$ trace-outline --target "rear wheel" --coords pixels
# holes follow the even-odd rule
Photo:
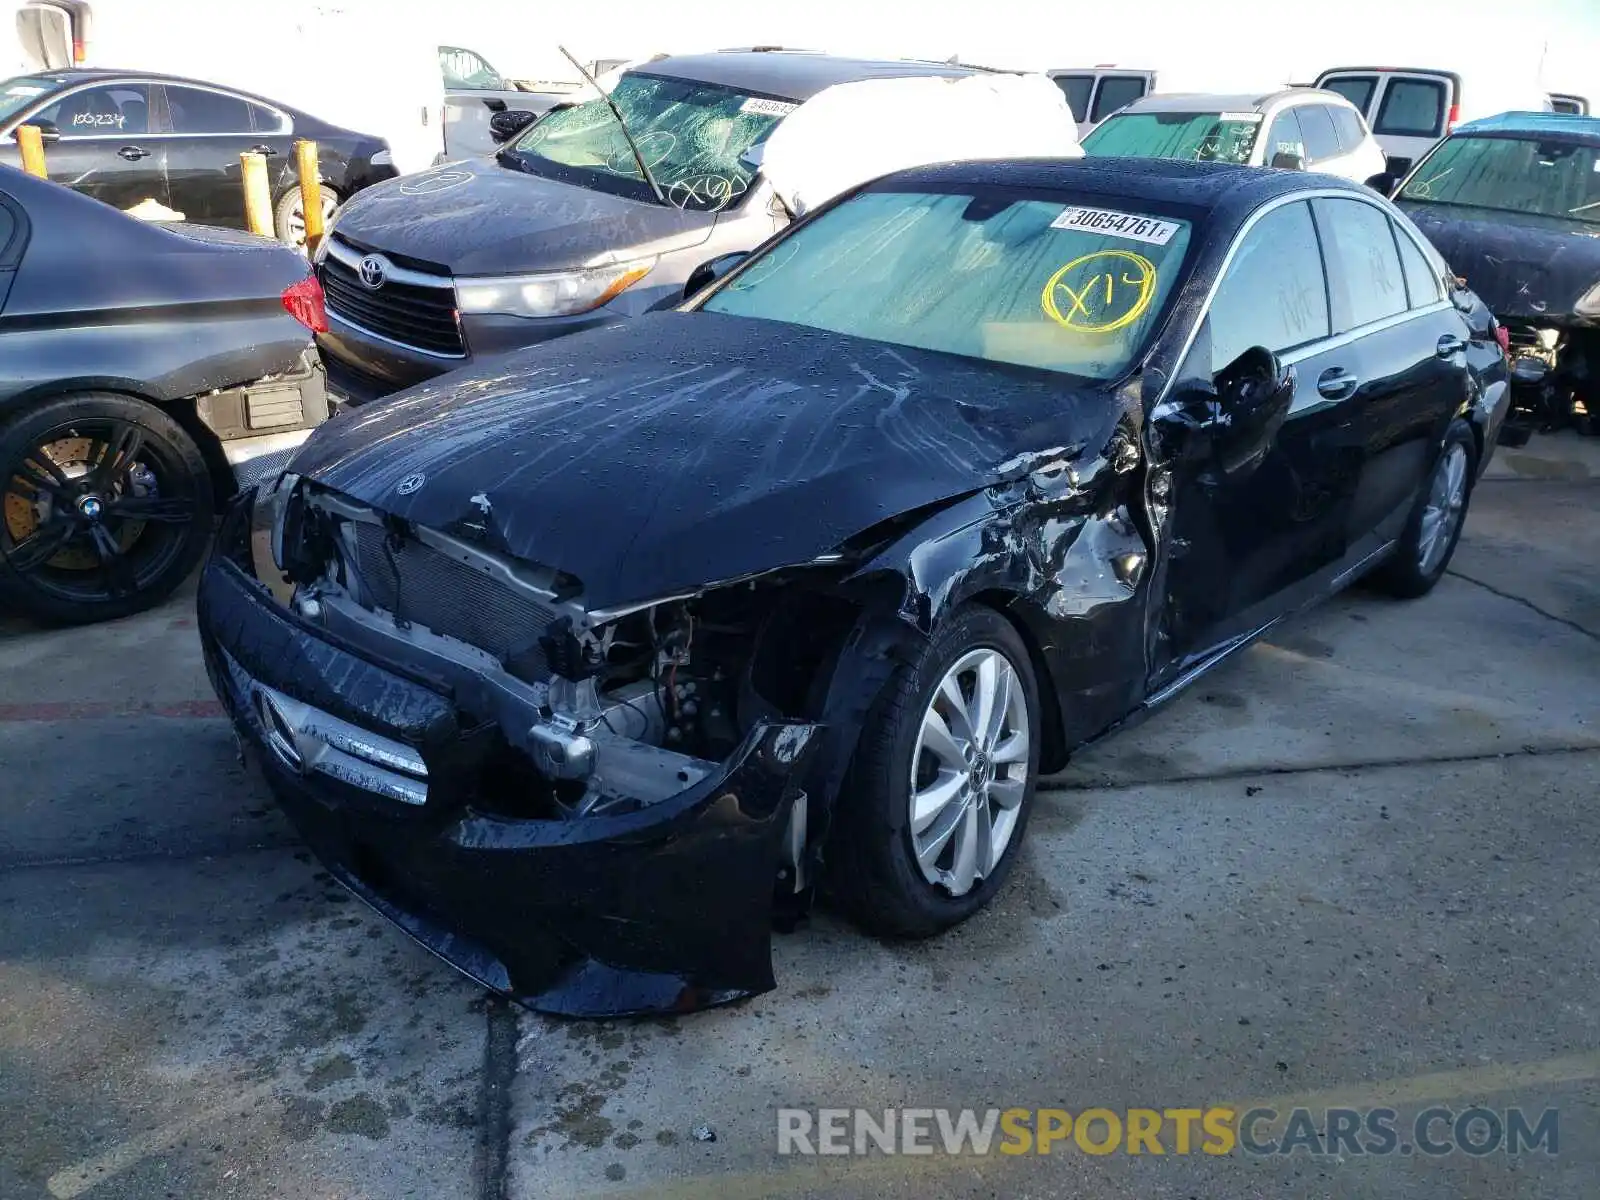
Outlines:
[[[1432,590],[1449,566],[1463,527],[1475,477],[1476,445],[1470,426],[1458,420],[1450,428],[1424,492],[1392,557],[1372,576],[1375,585],[1400,598],[1417,598]]]
[[[60,398],[21,411],[0,425],[0,603],[46,622],[77,624],[125,616],[154,606],[173,592],[196,566],[205,549],[214,509],[212,486],[202,453],[182,427],[152,404],[113,394],[90,393]]]
[[[983,907],[1001,887],[1021,844],[1032,803],[1039,758],[1041,708],[1029,653],[1012,625],[994,610],[975,606],[952,615],[915,663],[901,668],[872,709],[837,808],[828,857],[828,887],[855,922],[869,932],[887,936],[928,937],[960,922]]]

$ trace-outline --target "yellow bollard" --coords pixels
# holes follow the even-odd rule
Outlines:
[[[301,139],[296,144],[296,155],[305,230],[305,248],[308,255],[314,254],[324,235],[324,226],[317,144],[313,141]]]
[[[266,156],[257,153],[245,152],[240,155],[247,225],[251,233],[271,237],[275,234]]]
[[[48,178],[45,160],[41,130],[35,125],[20,125],[14,133],[20,149],[23,170],[29,174],[42,178]]]

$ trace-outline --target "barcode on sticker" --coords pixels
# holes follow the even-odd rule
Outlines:
[[[1079,207],[1067,207],[1051,224],[1051,228],[1081,230],[1130,239],[1156,245],[1167,245],[1180,227],[1177,223],[1109,210]]]
[[[798,106],[794,103],[758,97],[752,97],[745,100],[739,110],[741,114],[747,114],[778,117],[783,117],[793,112]]]

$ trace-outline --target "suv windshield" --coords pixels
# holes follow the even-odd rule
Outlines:
[[[755,96],[717,85],[629,72],[623,75],[610,95],[626,119],[642,156],[669,202],[681,208],[713,212],[737,203],[748,189],[756,168],[742,157],[768,135],[781,118],[798,106],[793,102]],[[547,114],[506,153],[523,169],[560,178],[594,188],[653,201],[654,197],[615,118],[604,101],[598,98]]]
[[[1600,225],[1600,147],[1554,140],[1464,135],[1451,137],[1423,160],[1399,194],[1399,199],[1557,217]]]
[[[708,311],[796,324],[901,345],[1108,381],[1125,373],[1146,345],[1181,272],[1191,232],[1190,222],[1153,215],[1144,205],[1087,205],[1026,197],[1006,189],[978,189],[958,193],[872,192],[859,195],[800,227],[743,269],[702,305]]]
[[[1086,155],[1150,157],[1246,164],[1251,156],[1262,119],[1258,113],[1142,112],[1114,115],[1087,136],[1081,145]]]
[[[37,99],[60,86],[56,80],[30,77],[15,77],[0,83],[0,125],[30,107]]]

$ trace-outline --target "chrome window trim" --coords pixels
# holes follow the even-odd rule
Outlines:
[[[1392,221],[1396,211],[1376,196],[1336,188],[1312,188],[1273,198],[1251,213],[1234,237],[1198,312],[1184,340],[1162,387],[1150,406],[1151,411],[1164,403],[1182,372],[1182,366],[1191,352],[1201,326],[1209,317],[1214,300],[1243,242],[1262,219],[1279,208],[1320,198],[1351,200],[1374,208]],[[1306,344],[1280,356],[1280,361],[1296,362],[1327,349],[1333,349],[1366,333],[1377,332],[1417,316],[1431,313],[1452,306],[1446,299],[1422,308],[1412,309]]]
[[[234,138],[259,136],[266,137],[288,135],[294,132],[293,120],[276,105],[221,88],[199,83],[175,82],[170,80],[130,75],[89,80],[52,93],[16,121],[17,125],[26,123],[45,108],[52,107],[79,93],[99,88],[142,86],[146,89],[176,87],[208,92],[274,113],[280,119],[277,130],[245,130],[237,132],[188,133],[164,132],[97,134],[78,136],[62,135],[61,140],[77,142],[116,141],[132,138],[163,140],[178,138]]]

